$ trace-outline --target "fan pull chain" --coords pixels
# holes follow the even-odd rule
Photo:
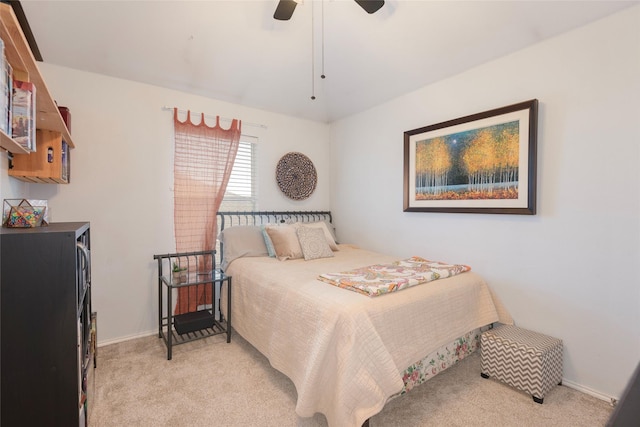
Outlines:
[[[311,85],[312,91],[311,100],[316,100],[315,93],[315,62],[314,53],[315,49],[314,38],[314,30],[313,25],[314,21],[314,2],[311,2],[311,26],[310,24],[311,30]]]
[[[326,76],[324,70],[324,43],[325,39],[324,34],[324,0],[322,0],[321,5],[321,25],[322,23],[321,32],[321,46],[322,62],[322,66],[321,79],[325,79]]]

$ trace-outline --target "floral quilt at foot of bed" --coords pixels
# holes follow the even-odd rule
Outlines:
[[[372,297],[388,294],[420,284],[457,275],[471,270],[470,266],[459,264],[451,264],[429,260],[415,256],[408,259],[396,261],[389,264],[377,264],[339,273],[327,273],[319,275],[317,280],[345,289],[353,291]]]
[[[392,397],[392,398],[402,395],[406,393],[416,386],[425,382],[441,372],[454,365],[468,356],[478,349],[481,335],[483,329],[478,328],[457,339],[453,342],[445,345],[439,348],[405,370],[403,376],[404,387],[400,392]]]

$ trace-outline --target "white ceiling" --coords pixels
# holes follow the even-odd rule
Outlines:
[[[369,15],[352,0],[306,0],[297,7],[291,21],[277,21],[272,18],[278,0],[248,1],[44,1],[22,0],[22,5],[45,62],[178,90],[234,103],[322,122],[330,122],[367,109],[393,98],[639,3],[635,1],[423,1],[390,0],[375,14]],[[315,41],[314,68],[312,64],[312,32]],[[324,64],[325,80],[320,79]]]

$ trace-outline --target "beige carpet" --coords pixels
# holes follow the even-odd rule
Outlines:
[[[90,418],[90,427],[123,426],[218,426],[222,427],[249,426],[295,426],[304,427],[327,426],[324,416],[317,414],[312,418],[300,418],[295,413],[296,390],[289,379],[269,366],[267,359],[235,333],[229,345],[221,335],[174,347],[173,360],[166,361],[166,348],[161,339],[154,337],[142,338],[99,348],[93,409]],[[546,397],[543,405],[535,404],[530,396],[495,381],[481,379],[479,351],[407,394],[391,401],[370,422],[371,427],[464,426],[604,426],[613,409],[608,403],[566,387],[555,387]]]

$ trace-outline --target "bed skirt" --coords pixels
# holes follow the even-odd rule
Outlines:
[[[440,347],[406,369],[402,375],[404,386],[400,392],[390,397],[389,400],[407,393],[414,387],[423,383],[462,360],[473,353],[479,348],[481,334],[490,327],[486,326],[481,328],[477,328],[456,339],[453,341]]]

